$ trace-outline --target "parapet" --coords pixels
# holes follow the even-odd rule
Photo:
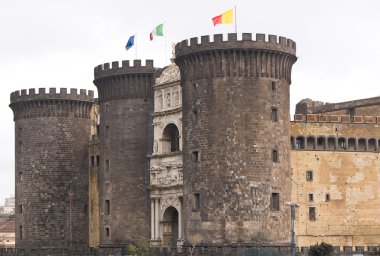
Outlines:
[[[66,88],[58,88],[60,92],[57,92],[57,88],[49,88],[47,93],[45,88],[39,88],[37,93],[34,87],[28,90],[24,89],[19,91],[12,92],[10,96],[11,104],[24,101],[41,100],[49,100],[53,99],[58,100],[68,100],[79,101],[94,102],[94,91],[90,90],[80,89],[78,94],[78,89],[71,88],[69,94]]]
[[[197,37],[190,39],[190,45],[188,40],[184,40],[181,42],[176,44],[175,48],[176,56],[177,57],[193,53],[212,50],[237,49],[254,49],[269,50],[288,53],[294,55],[296,54],[296,44],[293,40],[280,36],[279,38],[275,35],[270,35],[266,38],[266,34],[256,34],[255,40],[252,39],[252,33],[242,33],[241,41],[239,40],[236,33],[229,33],[227,41],[223,41],[223,34],[217,34],[213,35],[213,40],[211,43],[209,35],[201,36],[200,44]]]
[[[128,60],[123,60],[120,65],[119,61],[115,61],[111,63],[106,63],[99,65],[94,68],[94,78],[96,79],[104,77],[119,75],[133,74],[137,74],[154,73],[154,71],[153,60],[146,60],[145,62],[145,66],[142,65],[141,60],[134,60],[133,62],[133,66],[130,65],[130,61]]]
[[[294,115],[294,122],[316,123],[354,123],[379,124],[380,122],[380,116],[353,116],[352,118],[348,115],[331,115],[311,114],[307,114],[305,115],[301,114],[298,114]]]

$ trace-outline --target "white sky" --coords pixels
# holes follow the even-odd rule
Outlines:
[[[234,27],[230,25],[213,27],[211,18],[237,5],[237,14],[238,32],[273,34],[290,38],[297,42],[297,52],[298,60],[293,69],[291,91],[291,110],[293,114],[295,104],[304,97],[327,102],[337,102],[379,96],[378,84],[376,76],[380,66],[380,0],[267,0],[263,1],[247,0],[164,0],[158,1],[138,0],[134,1],[120,0],[0,0],[0,111],[1,117],[0,144],[2,149],[0,156],[0,205],[4,203],[4,198],[14,194],[14,128],[12,112],[9,107],[9,95],[12,91],[31,88],[50,87],[82,88],[96,90],[92,83],[94,66],[107,62],[135,58],[135,49],[125,52],[124,47],[129,36],[137,33],[138,59],[154,59],[156,67],[163,67],[171,56],[171,43],[197,36],[234,32]],[[162,38],[149,42],[149,32],[163,21],[167,47],[165,54],[165,40]]]

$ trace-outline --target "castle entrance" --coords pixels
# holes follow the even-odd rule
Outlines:
[[[177,242],[178,238],[178,211],[173,207],[168,207],[164,213],[162,222],[163,228],[163,246],[166,247],[176,247]]]

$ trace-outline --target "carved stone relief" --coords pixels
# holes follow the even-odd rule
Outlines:
[[[162,95],[161,91],[157,91],[156,96],[156,108],[157,110],[161,110],[162,108]]]
[[[165,93],[165,107],[171,107],[171,94],[170,90],[166,90]]]
[[[180,201],[178,199],[178,195],[176,194],[170,194],[162,197],[161,206],[161,212],[164,213],[164,210],[170,206],[172,206],[176,208],[177,210],[180,209]]]
[[[153,166],[152,165],[150,169],[151,171],[151,185],[162,187],[180,185],[184,184],[183,183],[183,174],[181,169],[177,169],[167,168],[163,169]]]

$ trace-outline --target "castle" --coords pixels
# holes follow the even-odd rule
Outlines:
[[[237,34],[229,34],[225,41],[222,35],[204,36],[176,43],[174,63],[164,68],[155,68],[151,59],[142,64],[140,60],[109,63],[94,68],[94,82],[98,91],[98,99],[94,99],[94,92],[61,89],[18,91],[12,93],[10,106],[14,112],[16,149],[16,246],[20,248],[63,248],[75,246],[108,247],[119,247],[135,242],[141,237],[147,238],[154,247],[180,247],[184,245],[223,246],[290,246],[290,203],[300,205],[295,214],[295,230],[297,246],[306,247],[324,241],[346,250],[362,251],[380,243],[380,220],[376,218],[380,208],[380,169],[379,150],[380,97],[337,104],[325,104],[308,100],[301,101],[297,106],[294,121],[290,122],[289,99],[292,66],[296,61],[296,42],[282,37],[243,33],[239,39]]]

